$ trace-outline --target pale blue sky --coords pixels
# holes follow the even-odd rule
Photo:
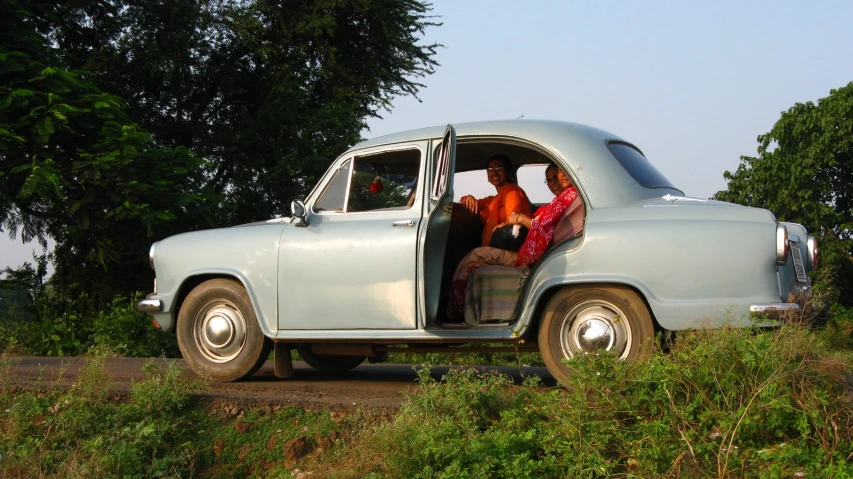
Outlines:
[[[441,64],[434,75],[423,79],[422,104],[408,97],[395,101],[394,110],[371,122],[368,137],[419,127],[457,122],[525,117],[573,121],[605,129],[637,144],[658,168],[688,195],[706,198],[725,187],[723,171],[736,169],[741,155],[755,155],[758,135],[769,131],[782,112],[797,102],[814,101],[853,80],[853,2],[759,2],[547,1],[531,2],[448,0],[434,2],[434,11],[445,25],[427,31],[426,40],[443,44],[436,57]]]
[[[423,103],[410,98],[395,99],[392,112],[370,121],[365,138],[409,129],[458,122],[526,117],[572,121],[600,127],[637,144],[665,176],[691,196],[708,197],[725,186],[723,171],[736,169],[741,155],[754,155],[757,136],[770,130],[782,112],[797,102],[814,101],[853,80],[853,1],[718,1],[714,2],[660,1],[506,1],[445,0],[433,2],[435,16],[445,25],[427,30],[425,41],[446,45],[438,50],[436,74],[420,80],[426,86],[419,95]],[[4,233],[0,239],[0,268],[16,266],[31,257],[32,246],[9,242]]]

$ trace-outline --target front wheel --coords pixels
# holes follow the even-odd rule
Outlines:
[[[332,355],[324,354],[318,354],[313,351],[310,344],[305,344],[297,347],[298,352],[303,361],[316,370],[327,372],[344,372],[353,369],[361,364],[367,358],[363,356]]]
[[[253,374],[267,359],[273,342],[265,337],[262,332],[245,288],[238,282],[228,279],[212,279],[198,285],[189,294],[182,305],[178,316],[177,329],[178,344],[184,358],[194,371],[208,375],[216,381],[225,382],[240,380]]]
[[[654,328],[649,311],[640,297],[631,289],[620,286],[586,288],[565,288],[556,293],[547,303],[539,330],[538,339],[543,360],[551,374],[560,382],[566,382],[571,375],[563,360],[571,358],[575,355],[600,351],[614,351],[620,359],[629,360],[647,356],[651,350]]]

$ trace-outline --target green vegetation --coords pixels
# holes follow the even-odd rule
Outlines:
[[[324,0],[305,3],[261,0],[56,2],[8,0],[0,3],[0,233],[53,244],[47,300],[67,324],[74,315],[83,323],[116,298],[150,290],[153,278],[146,255],[152,242],[181,232],[245,223],[288,212],[290,201],[304,197],[330,163],[343,151],[360,140],[368,118],[390,109],[393,98],[417,94],[423,86],[417,80],[434,72],[437,45],[422,43],[427,28],[434,26],[430,5],[416,0]]]
[[[420,375],[422,385],[392,422],[375,427],[352,446],[362,455],[382,460],[353,464],[345,458],[327,467],[339,477],[720,477],[792,477],[799,472],[808,477],[849,477],[853,472],[853,407],[850,350],[834,351],[821,336],[796,323],[771,331],[726,329],[682,334],[666,354],[657,352],[647,361],[624,364],[606,355],[581,357],[569,362],[575,376],[565,388],[542,390],[534,379],[521,386],[512,386],[506,378],[491,372],[462,368],[451,371],[440,383],[424,373]]]
[[[187,380],[182,369],[172,362],[152,361],[144,367],[148,378],[134,383],[127,397],[109,389],[104,372],[104,358],[90,358],[70,390],[58,383],[41,383],[35,391],[15,392],[7,382],[15,358],[3,357],[0,371],[0,396],[0,478],[130,477],[138,478],[219,477],[290,477],[289,469],[304,452],[331,446],[338,437],[341,427],[328,412],[311,413],[295,408],[259,408],[245,412],[232,408],[226,411],[201,402],[195,394],[207,387],[205,381]]]
[[[657,351],[647,360],[626,364],[606,355],[587,355],[568,362],[575,375],[563,388],[546,388],[534,377],[519,385],[494,371],[459,367],[435,381],[427,369],[419,369],[420,384],[393,418],[375,417],[366,412],[352,414],[261,406],[238,413],[236,408],[202,402],[194,393],[207,387],[203,382],[189,382],[176,365],[154,360],[145,367],[149,377],[134,384],[128,396],[121,399],[103,380],[103,359],[91,358],[70,391],[44,381],[35,391],[14,391],[7,382],[14,358],[4,358],[0,376],[0,419],[0,477],[71,477],[291,477],[296,468],[314,473],[309,477],[436,478],[466,477],[851,477],[853,466],[853,315],[845,309],[834,314],[831,328],[816,330],[796,321],[773,329],[726,329],[681,333],[665,352]]]
[[[769,209],[779,220],[800,223],[818,238],[823,259],[821,268],[812,279],[816,286],[832,301],[837,301],[849,307],[853,305],[853,82],[831,92],[816,103],[797,103],[782,114],[769,133],[758,136],[758,157],[742,156],[740,165],[734,173],[726,171],[727,189],[716,194],[715,198],[744,205]]]

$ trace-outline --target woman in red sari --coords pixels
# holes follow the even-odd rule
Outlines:
[[[517,213],[509,214],[506,224],[513,225],[518,224],[526,226],[529,230],[527,238],[518,252],[503,250],[487,246],[476,248],[463,258],[457,268],[453,277],[448,304],[448,319],[452,321],[461,318],[464,313],[465,294],[469,277],[471,272],[486,265],[498,265],[524,267],[535,263],[543,256],[551,242],[557,222],[566,210],[579,195],[568,176],[553,163],[545,171],[546,182],[555,197],[550,203],[537,209],[533,216]],[[495,228],[505,225],[499,224]]]

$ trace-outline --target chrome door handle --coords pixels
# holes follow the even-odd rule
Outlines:
[[[415,223],[411,220],[401,220],[403,221],[398,221],[392,222],[392,227],[401,226],[413,227]]]

